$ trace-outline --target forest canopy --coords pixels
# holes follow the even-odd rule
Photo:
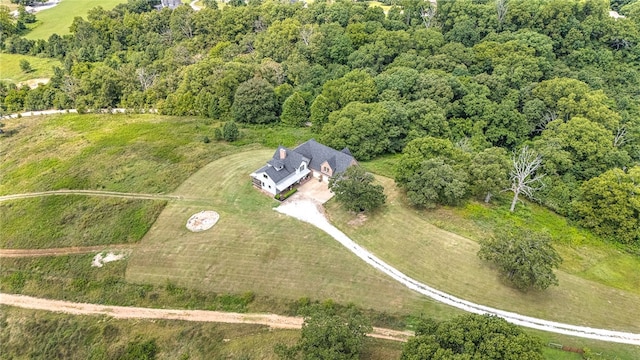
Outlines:
[[[53,108],[86,110],[116,107],[135,109],[156,108],[163,114],[200,116],[243,124],[311,126],[319,139],[336,148],[348,147],[359,161],[390,153],[402,153],[396,179],[417,205],[456,204],[472,195],[486,200],[507,187],[511,155],[527,146],[543,159],[537,170],[541,183],[534,200],[616,241],[637,246],[640,242],[637,168],[640,161],[640,1],[574,0],[439,1],[435,6],[428,1],[406,0],[392,3],[386,14],[381,7],[345,0],[288,3],[270,0],[235,1],[220,9],[207,7],[195,12],[190,6],[156,10],[147,1],[131,0],[108,11],[97,6],[85,19],[76,17],[67,36],[51,35],[47,41],[22,38],[7,10],[0,10],[2,52],[59,58],[64,66],[56,68],[49,84],[32,89],[0,82],[0,112],[5,113]],[[618,211],[613,213],[600,184],[610,184]],[[434,178],[449,178],[441,187],[426,188]],[[612,7],[626,17],[615,18],[608,15]]]

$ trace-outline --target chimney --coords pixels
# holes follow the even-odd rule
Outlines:
[[[286,149],[284,148],[280,148],[280,159],[285,159],[286,157]]]

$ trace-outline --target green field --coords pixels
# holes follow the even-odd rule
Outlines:
[[[358,243],[408,275],[436,288],[474,302],[527,315],[569,323],[636,332],[640,331],[640,323],[629,313],[640,313],[640,297],[638,293],[624,291],[562,271],[556,272],[560,282],[560,287],[553,287],[543,292],[523,293],[510,287],[499,279],[497,272],[477,257],[479,246],[477,242],[440,229],[424,219],[424,212],[408,206],[391,179],[379,177],[386,190],[388,198],[387,205],[379,212],[369,216],[363,225],[350,223],[354,219],[353,215],[344,211],[333,201],[325,205],[332,222]],[[629,276],[634,280],[638,276],[630,271]],[[583,250],[582,254],[589,254],[589,250]]]
[[[3,81],[17,84],[34,79],[47,79],[53,76],[53,66],[62,66],[58,59],[43,58],[25,55],[0,53],[0,81]],[[30,63],[33,70],[32,72],[26,73],[20,69],[20,60],[25,59]]]
[[[50,196],[38,198],[8,201],[0,203],[0,221],[2,228],[0,235],[0,248],[45,248],[134,243],[141,239],[153,223],[164,207],[166,201],[94,198],[83,196]]]
[[[179,285],[217,292],[241,293],[251,291],[268,296],[281,297],[293,300],[306,296],[321,300],[330,298],[340,303],[352,302],[362,307],[395,313],[417,313],[421,310],[437,317],[438,313],[450,311],[445,307],[432,304],[360,261],[329,237],[312,226],[287,217],[271,210],[278,202],[254,189],[247,175],[262,165],[274,150],[266,149],[236,154],[212,162],[183,183],[173,194],[191,197],[195,194],[211,200],[210,204],[185,206],[183,202],[169,204],[141,242],[137,251],[132,255],[127,271],[127,280],[133,282],[162,284],[169,280]],[[183,226],[191,214],[207,209],[218,211],[221,219],[212,230],[199,233],[191,233]]]
[[[33,29],[25,35],[25,38],[33,40],[40,39],[48,39],[50,35],[54,34],[63,35],[70,33],[69,28],[76,16],[86,18],[88,11],[92,8],[100,6],[106,9],[111,9],[118,4],[127,2],[124,0],[61,0],[59,4],[52,8],[38,12],[36,15],[37,22],[30,28]]]
[[[290,146],[312,137],[307,129],[245,127],[237,144],[201,141],[206,136],[212,138],[216,124],[202,119],[166,117],[155,115],[67,115],[6,120],[5,130],[15,130],[13,137],[0,137],[0,153],[5,160],[0,165],[0,195],[67,188],[173,194],[200,200],[169,201],[150,229],[124,259],[99,269],[89,267],[93,254],[42,258],[2,259],[0,291],[79,301],[142,306],[195,308],[239,306],[241,311],[290,312],[289,304],[302,297],[348,303],[399,317],[424,315],[443,319],[459,312],[423,298],[366,265],[323,232],[271,210],[278,203],[251,187],[248,174],[263,164],[278,144]],[[640,325],[631,314],[640,313],[637,279],[638,260],[567,226],[548,212],[527,205],[520,214],[522,224],[538,225],[538,219],[559,233],[564,227],[569,236],[558,245],[566,261],[558,275],[562,286],[543,292],[521,293],[502,283],[494,270],[477,259],[478,239],[486,235],[494,222],[503,217],[500,207],[479,210],[474,204],[458,209],[444,208],[434,212],[419,211],[408,206],[389,178],[378,177],[389,195],[387,206],[360,224],[350,222],[354,218],[331,201],[326,205],[331,221],[360,244],[409,275],[435,287],[479,303],[564,322],[638,332]],[[130,222],[130,217],[153,202],[59,196],[4,202],[15,233],[21,232],[19,214],[32,214],[48,225],[70,220],[67,239],[84,234],[98,234],[121,221],[130,225],[131,242],[138,238],[147,220]],[[571,347],[584,346],[626,359],[640,358],[640,349],[542,333],[546,342],[560,342]],[[191,214],[205,209],[218,211],[222,218],[212,230],[191,234],[183,225]],[[103,217],[102,230],[81,227],[85,222]],[[392,157],[381,159],[380,174],[388,170]],[[246,304],[242,297],[251,292],[256,298]],[[377,353],[397,354],[397,346]],[[69,246],[54,240],[45,246]],[[82,211],[98,213],[83,220]],[[549,359],[557,358],[553,352],[546,351]]]

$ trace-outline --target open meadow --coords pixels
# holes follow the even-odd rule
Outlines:
[[[71,33],[69,29],[75,17],[82,17],[86,19],[89,9],[100,6],[105,9],[111,9],[121,3],[126,3],[126,0],[61,0],[55,7],[38,12],[36,15],[37,22],[29,26],[31,29],[24,37],[31,40],[44,39],[48,39],[51,35],[55,33],[62,36]]]
[[[0,81],[10,82],[16,84],[21,83],[25,83],[33,79],[49,79],[53,74],[53,66],[61,66],[60,60],[55,59],[38,57],[26,55],[0,53]],[[24,72],[20,67],[20,60],[27,60],[30,64],[33,71],[29,72]]]
[[[68,196],[15,200],[0,203],[1,219],[11,225],[12,235],[3,235],[1,248],[19,247],[33,237],[40,248],[99,244],[132,243],[124,253],[126,258],[98,268],[90,267],[93,254],[1,259],[0,291],[76,301],[121,305],[291,313],[298,298],[322,301],[329,298],[339,304],[352,303],[371,312],[380,321],[407,326],[411,316],[449,317],[460,312],[419,296],[366,265],[323,232],[271,210],[279,203],[254,189],[248,175],[267,161],[279,143],[290,147],[313,136],[307,129],[249,127],[241,128],[242,138],[235,143],[202,141],[206,137],[213,139],[214,128],[220,124],[202,119],[144,115],[69,115],[2,120],[12,136],[0,136],[1,195],[61,189],[90,189],[180,196],[180,200],[138,200]],[[389,198],[380,212],[358,219],[341,209],[334,200],[325,205],[331,221],[358,243],[408,275],[437,288],[475,302],[538,317],[570,323],[638,332],[640,325],[632,314],[640,313],[636,258],[601,244],[578,231],[558,247],[566,261],[558,275],[561,286],[542,292],[521,293],[502,283],[494,270],[476,258],[477,240],[486,235],[499,212],[468,207],[425,212],[409,207],[391,179],[379,176]],[[538,333],[545,341],[588,347],[612,357],[631,359],[640,358],[640,348],[560,336],[547,333]],[[253,335],[252,329],[245,340],[232,341],[211,353],[230,355],[256,340],[254,357],[267,358],[274,340],[281,335]],[[202,210],[216,210],[221,218],[212,229],[194,234],[184,227],[189,216]],[[384,345],[364,358],[397,357],[399,347]],[[564,226],[536,209],[520,215],[543,219],[559,229]],[[76,328],[73,318],[60,315],[56,326]],[[28,311],[11,310],[8,323],[13,324]],[[560,352],[545,349],[547,358],[555,360]],[[42,225],[29,236],[20,236],[38,223]],[[284,339],[295,337],[295,332],[285,332]],[[106,232],[111,228],[122,231],[116,235]],[[385,163],[379,172],[387,176]],[[24,224],[18,218],[31,215]],[[60,236],[47,237],[47,230]],[[136,334],[121,330],[129,338]],[[108,354],[118,349],[106,348]]]

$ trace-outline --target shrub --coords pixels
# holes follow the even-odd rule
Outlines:
[[[275,197],[278,200],[283,201],[285,200],[292,195],[297,192],[297,188],[294,188],[284,193],[276,194]]]

